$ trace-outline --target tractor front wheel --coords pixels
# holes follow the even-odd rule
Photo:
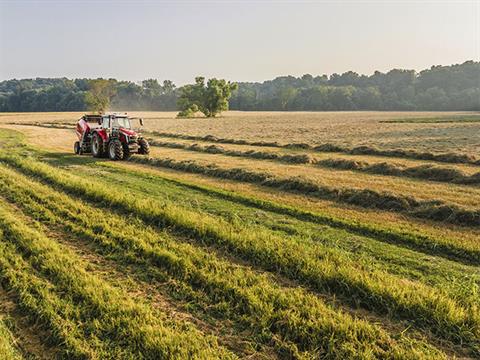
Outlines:
[[[128,144],[123,144],[123,160],[128,160],[131,156],[132,155],[129,148]]]
[[[103,140],[98,133],[95,133],[93,136],[91,148],[92,155],[95,157],[99,158],[103,157],[104,153],[103,142]]]
[[[76,141],[74,144],[74,153],[80,155],[80,145],[79,141]]]
[[[139,149],[138,153],[141,154],[148,155],[150,152],[150,148],[149,144],[147,140],[143,138],[140,138],[138,141]]]
[[[109,158],[112,160],[116,161],[118,160],[122,160],[124,155],[123,147],[120,141],[118,140],[112,140],[109,145]]]

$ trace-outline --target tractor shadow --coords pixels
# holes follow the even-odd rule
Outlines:
[[[94,158],[91,154],[79,155],[69,153],[65,152],[52,152],[41,155],[42,160],[54,166],[63,167],[75,166],[88,165],[93,165],[100,162],[109,161],[108,159]]]

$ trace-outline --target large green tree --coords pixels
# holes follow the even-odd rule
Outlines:
[[[189,84],[180,89],[180,95],[178,101],[178,105],[180,109],[178,116],[181,117],[188,117],[194,115],[195,112],[199,111],[207,117],[214,117],[223,111],[228,110],[229,100],[232,95],[232,91],[237,90],[237,84],[229,82],[223,79],[212,78],[205,84],[205,77],[195,77],[195,84]]]
[[[115,80],[100,79],[93,80],[89,80],[89,89],[86,95],[85,99],[88,109],[93,112],[98,113],[103,113],[109,108],[111,99],[116,95]]]

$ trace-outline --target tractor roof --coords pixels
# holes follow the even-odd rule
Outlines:
[[[104,114],[100,115],[96,114],[85,114],[82,118],[86,120],[87,121],[97,121],[102,118],[104,117],[117,118],[126,118],[128,117],[127,114],[119,114],[114,113],[110,114]]]
[[[115,117],[119,117],[123,118],[128,117],[127,113],[120,114],[118,113],[106,113],[108,114],[103,114],[103,116]]]
[[[96,121],[102,118],[102,116],[101,115],[97,115],[85,114],[82,118],[86,121]]]

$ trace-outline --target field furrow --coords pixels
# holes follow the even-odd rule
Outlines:
[[[221,357],[234,357],[226,351],[218,346],[213,339],[205,337],[197,330],[185,323],[176,322],[157,311],[153,314],[146,305],[133,301],[111,286],[94,275],[90,274],[82,261],[75,254],[48,237],[37,229],[16,216],[3,204],[0,210],[0,221],[2,228],[2,251],[1,276],[11,289],[18,293],[21,306],[26,308],[32,315],[42,319],[46,328],[51,329],[53,338],[65,347],[63,356],[71,358],[130,358],[164,356],[179,358],[192,355],[202,358]]]
[[[261,324],[268,324],[273,322],[272,327],[281,333],[287,331],[287,339],[296,339],[302,347],[310,346],[316,349],[324,336],[333,336],[328,332],[333,331],[342,333],[348,329],[341,330],[335,325],[331,321],[339,317],[338,323],[345,323],[349,315],[336,314],[324,306],[319,299],[303,293],[301,290],[289,289],[284,288],[275,290],[275,286],[271,284],[269,285],[265,278],[250,274],[249,272],[241,269],[218,261],[211,264],[206,267],[211,273],[214,269],[217,275],[209,274],[200,275],[205,271],[205,265],[201,263],[201,258],[207,256],[196,249],[192,249],[187,253],[183,252],[183,261],[174,266],[166,264],[166,260],[172,256],[166,258],[165,250],[160,251],[151,249],[147,252],[148,246],[147,249],[140,252],[138,256],[132,256],[132,258],[152,258],[153,263],[157,266],[164,266],[168,265],[166,270],[172,273],[172,275],[181,278],[185,276],[198,286],[212,292],[212,301],[219,299],[219,296],[224,296],[226,301],[228,301],[233,309],[232,313],[235,313],[235,309],[241,313],[251,313],[253,323],[248,326],[266,326]],[[141,236],[133,236],[129,237],[124,234],[137,232],[133,226],[129,230],[123,227],[121,233],[117,229],[121,227],[119,225],[108,227],[96,228],[96,231],[99,235],[92,237],[91,231],[84,231],[81,236],[89,236],[94,241],[102,241],[104,245],[112,249],[116,246],[112,243],[112,239],[128,243],[132,243],[127,249],[136,249],[141,250],[141,243],[140,239],[154,243],[158,243],[160,239],[158,233],[153,233],[149,235],[147,232],[142,232]],[[349,332],[358,327],[358,331],[359,329],[366,326],[365,331],[369,325],[361,321],[352,319],[352,327]],[[345,352],[344,344],[329,350],[324,349],[322,350],[332,354]],[[188,269],[182,270],[178,267],[184,262],[191,260],[194,266]],[[307,334],[302,335],[296,331],[305,326],[309,327],[308,337],[303,337]],[[75,230],[74,222],[70,222],[69,226],[73,226],[70,231],[80,231],[83,227],[77,226]],[[169,246],[178,248],[189,249],[187,245],[177,245],[173,242]],[[372,331],[383,340],[385,335],[379,335],[378,330],[373,327],[368,331]],[[271,320],[264,319],[258,324],[260,314],[261,316],[274,316]],[[89,213],[84,210],[79,213],[85,214],[85,219],[92,219]],[[230,282],[235,280],[239,284],[232,288]],[[65,198],[61,201],[54,201],[55,204],[65,204]],[[59,219],[66,218],[67,213],[62,212]],[[216,281],[212,284],[204,283],[209,279]],[[75,214],[79,214],[78,209],[69,210]],[[275,325],[278,321],[282,322],[283,326]],[[389,357],[390,355],[379,349],[385,356]],[[260,309],[270,310],[262,315],[263,311]],[[347,337],[355,336],[356,331]],[[23,204],[27,203],[24,198],[22,201]],[[362,344],[366,339],[362,340],[358,339]],[[232,273],[238,276],[228,276]],[[310,320],[301,318],[307,316]],[[390,344],[393,350],[396,346]],[[229,279],[226,283],[222,279]],[[276,310],[271,309],[272,306],[276,307]],[[328,319],[329,326],[327,323],[323,324]],[[163,238],[162,243],[167,242]],[[301,313],[301,317],[293,320],[300,315]],[[120,252],[127,250],[123,248]],[[260,304],[267,301],[265,305]],[[291,317],[287,323],[284,322]],[[242,316],[243,321],[247,320]],[[45,217],[45,213],[40,215]],[[225,295],[221,295],[223,290]],[[162,255],[161,259],[157,257]],[[369,340],[373,342],[373,338]],[[281,309],[286,306],[287,308]]]
[[[25,359],[21,352],[7,323],[11,320],[3,315],[0,315],[0,358],[7,360],[20,360]]]
[[[6,343],[2,347],[5,353],[1,358],[10,359],[18,359],[22,358],[48,360],[58,357],[58,351],[51,343],[47,344],[45,341],[51,337],[49,332],[44,330],[24,312],[17,302],[18,300],[14,292],[8,291],[0,284],[0,312],[2,315],[3,328],[0,332],[2,333],[1,337]]]
[[[243,330],[240,335],[230,324],[217,317],[208,316],[198,317],[200,306],[201,294],[184,284],[179,284],[178,281],[154,266],[149,266],[142,260],[132,261],[140,254],[130,253],[127,248],[117,249],[119,253],[114,253],[112,247],[107,245],[103,247],[99,246],[99,240],[92,236],[91,224],[84,224],[84,229],[75,225],[75,218],[67,220],[55,215],[47,206],[43,207],[31,198],[21,196],[12,193],[9,199],[15,204],[20,200],[19,210],[34,218],[38,218],[42,221],[37,223],[48,236],[72,251],[87,264],[88,271],[126,294],[135,302],[144,303],[161,313],[167,313],[170,318],[180,323],[186,321],[195,325],[204,333],[215,337],[219,343],[240,357],[246,357],[258,359],[268,359],[273,355],[270,349],[263,349],[256,344],[247,330]],[[85,212],[85,215],[97,217],[108,215],[101,211]],[[115,225],[125,227],[129,220],[125,219],[125,223]],[[189,312],[188,308],[194,308],[196,316]],[[36,193],[48,197],[50,196],[40,191]],[[34,186],[35,191],[40,188]],[[66,213],[59,213],[61,217]],[[205,307],[214,305],[209,303]]]
[[[427,326],[439,336],[455,341],[469,342],[475,348],[475,334],[478,330],[476,307],[464,307],[433,289],[418,283],[403,282],[380,271],[363,270],[355,266],[348,258],[339,252],[320,245],[312,245],[287,241],[270,233],[257,230],[253,233],[238,227],[232,232],[225,223],[211,218],[206,218],[171,205],[164,204],[161,210],[151,211],[159,206],[140,201],[125,195],[121,201],[110,197],[107,190],[98,184],[90,186],[85,180],[79,181],[69,174],[54,175],[44,164],[15,160],[15,164],[33,175],[40,176],[66,191],[130,212],[133,211],[150,223],[174,226],[180,231],[188,233],[208,243],[220,245],[243,258],[261,266],[268,270],[274,270],[286,276],[303,282],[319,290],[330,291],[350,299],[362,306],[383,313],[388,313],[411,319],[420,327]],[[320,260],[317,254],[322,254]]]

